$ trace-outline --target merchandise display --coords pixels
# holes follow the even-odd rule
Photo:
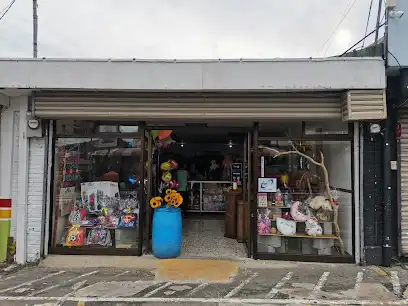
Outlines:
[[[339,253],[343,256],[343,241],[340,235],[338,216],[339,207],[336,192],[329,188],[329,174],[325,164],[322,151],[318,162],[304,152],[301,152],[294,147],[287,151],[278,150],[263,146],[259,146],[265,154],[271,153],[273,159],[289,155],[293,158],[283,160],[287,165],[279,164],[281,173],[269,170],[268,165],[263,165],[267,171],[267,177],[260,178],[259,181],[276,180],[277,186],[274,193],[264,188],[257,194],[258,204],[258,248],[259,252],[276,253],[284,253],[293,252],[303,254],[319,254],[330,255]],[[261,165],[268,159],[271,164],[274,160],[263,158]],[[308,154],[312,155],[310,146],[304,146],[309,149]],[[288,166],[297,165],[296,169]]]
[[[225,189],[222,185],[214,183],[215,184],[209,183],[208,184],[204,184],[204,187],[202,193],[202,200],[203,210],[206,211],[215,211],[220,212],[225,211]]]
[[[119,191],[118,184],[113,182],[88,182],[81,185],[81,201],[75,205],[69,214],[64,246],[74,247],[75,246],[98,246],[109,247],[113,246],[111,235],[111,230],[120,229],[135,229],[138,223],[139,207],[139,203],[136,191],[130,193],[128,192],[121,194],[127,198],[121,198]],[[77,235],[81,237],[85,235],[87,229],[85,241],[78,239],[81,243],[71,239]]]
[[[232,183],[231,181],[189,181],[190,189],[190,200],[187,205],[187,210],[194,212],[214,212],[219,213],[225,212],[226,201],[225,194],[226,191],[230,190]]]
[[[100,151],[101,140],[83,139],[59,139],[60,144],[56,149],[56,180],[53,237],[53,247],[78,248],[136,248],[138,243],[139,211],[140,204],[138,183],[140,159],[140,150],[136,148],[117,148],[118,144],[124,145],[131,143],[119,139],[115,141],[108,141],[103,144],[105,149]],[[117,147],[111,149],[106,147],[111,143]],[[119,234],[123,231],[127,231],[132,235]],[[132,177],[134,181],[128,181],[127,177]],[[131,154],[125,157],[121,154]],[[113,157],[112,153],[119,154]],[[126,240],[122,241],[123,236]]]

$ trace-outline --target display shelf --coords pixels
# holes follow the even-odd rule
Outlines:
[[[316,221],[320,224],[325,223],[333,224],[335,222],[333,221],[328,221],[318,220]],[[289,221],[293,221],[297,223],[297,224],[301,223],[305,223],[305,221],[299,221],[291,220]],[[272,222],[276,222],[278,220],[270,218],[271,223]]]
[[[217,188],[207,189],[212,187],[205,187],[211,185],[215,185],[228,184],[232,184],[232,181],[188,181],[190,188],[190,202],[188,206],[187,212],[197,212],[201,213],[205,212],[218,213],[225,213],[225,200],[224,191],[221,185],[216,187]],[[208,209],[208,203],[210,203],[213,202],[212,208]],[[212,209],[215,207],[219,207],[221,209]],[[198,189],[193,187],[198,184]]]
[[[258,236],[274,236],[278,237],[297,238],[304,238],[323,239],[338,239],[338,237],[332,234],[326,234],[318,236],[312,236],[305,234],[288,235],[280,234],[274,234],[271,233],[267,234],[258,234]]]
[[[258,206],[257,208],[261,209],[264,208],[262,209],[270,208],[268,209],[274,208],[285,209],[289,209],[292,207],[280,206],[268,205],[270,206]]]
[[[126,227],[120,228],[109,226],[94,226],[78,225],[79,228],[90,229],[107,229],[112,230],[133,229],[137,229],[137,225],[136,227]],[[71,225],[73,226],[66,226],[66,229],[69,229],[75,226],[76,225]]]

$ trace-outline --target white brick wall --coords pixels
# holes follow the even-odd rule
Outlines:
[[[19,151],[19,127],[20,111],[13,111],[13,128],[12,135],[13,139],[12,156],[12,179],[11,186],[12,208],[11,234],[10,236],[16,238],[16,233],[17,220],[16,218],[17,210],[16,206],[18,202],[18,195],[19,183],[18,179]]]
[[[40,259],[42,232],[42,227],[44,222],[43,218],[44,192],[44,183],[46,171],[44,163],[45,145],[45,138],[31,138],[29,141],[29,157],[28,180],[28,192],[27,207],[28,211],[27,226],[27,261],[30,262],[35,261]]]

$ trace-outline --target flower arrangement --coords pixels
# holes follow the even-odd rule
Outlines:
[[[166,203],[167,207],[171,207],[172,206],[176,208],[180,206],[183,202],[183,198],[180,193],[179,194],[176,190],[168,189],[167,188],[164,198],[160,196],[155,197],[150,200],[150,206],[154,209],[155,209],[162,206],[163,202]]]

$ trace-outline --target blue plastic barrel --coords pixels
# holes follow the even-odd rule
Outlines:
[[[182,243],[182,224],[181,209],[172,207],[169,208],[165,207],[161,207],[154,210],[152,226],[152,250],[155,257],[163,259],[170,258],[175,258],[180,256]]]

